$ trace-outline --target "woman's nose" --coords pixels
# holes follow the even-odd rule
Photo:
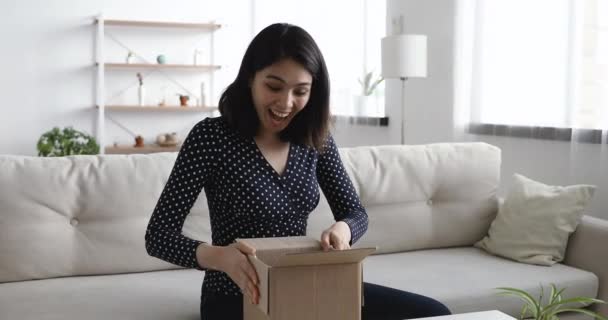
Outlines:
[[[293,94],[292,96],[291,92],[288,91],[284,93],[283,93],[280,99],[281,107],[287,109],[292,107],[294,101],[293,100]]]

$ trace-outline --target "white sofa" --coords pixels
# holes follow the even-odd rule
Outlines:
[[[150,216],[175,160],[176,153],[146,155],[118,155],[47,158],[0,155],[0,319],[199,319],[200,290],[203,272],[191,269],[181,269],[149,256],[144,247],[144,233]],[[497,211],[496,193],[499,182],[501,155],[499,148],[483,143],[451,143],[413,146],[387,146],[341,149],[342,159],[367,210],[370,222],[368,231],[357,246],[379,246],[378,254],[367,258],[364,264],[364,280],[430,296],[442,301],[455,313],[496,309],[516,316],[520,309],[520,301],[496,295],[496,287],[509,286],[537,292],[541,283],[567,287],[566,296],[583,295],[608,299],[608,221],[586,216],[570,240],[565,263],[547,267],[523,264],[490,255],[471,245],[485,235]],[[209,220],[205,196],[202,192],[184,226],[182,233],[203,240],[210,241]],[[332,221],[328,203],[323,198],[309,220],[308,235],[318,236]],[[567,316],[562,319],[582,319],[575,316]]]

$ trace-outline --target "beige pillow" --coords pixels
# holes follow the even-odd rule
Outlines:
[[[573,232],[580,221],[585,207],[591,198],[595,190],[595,185],[549,186],[532,180],[515,173],[512,185],[495,219],[489,228],[488,235],[474,245],[491,253],[525,263],[550,266],[563,260],[569,235]]]

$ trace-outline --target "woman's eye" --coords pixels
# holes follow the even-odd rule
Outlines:
[[[298,96],[304,96],[308,94],[308,91],[306,90],[302,91],[297,91],[294,93]]]
[[[267,84],[267,88],[274,92],[277,92],[281,90],[281,88],[279,87],[268,85]]]

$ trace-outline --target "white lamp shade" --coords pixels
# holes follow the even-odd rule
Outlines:
[[[427,77],[427,37],[424,35],[409,35],[401,34],[386,37],[381,40],[381,50],[382,76],[385,78],[398,78],[423,77]]]

